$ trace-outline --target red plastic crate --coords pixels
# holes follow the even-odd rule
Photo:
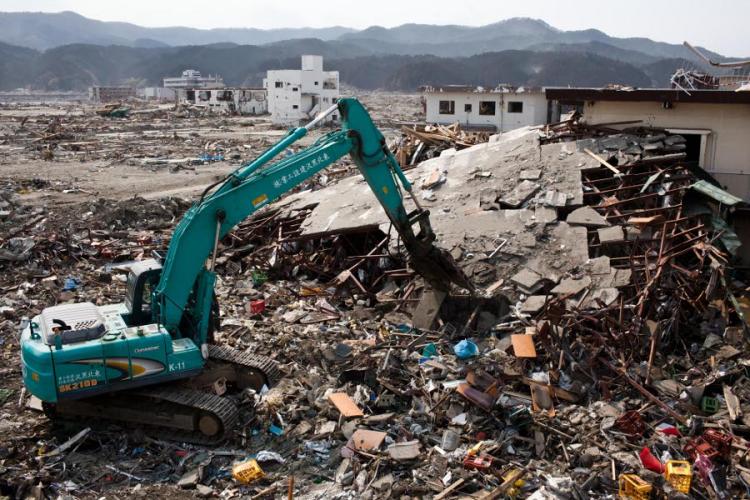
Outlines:
[[[731,447],[733,439],[732,436],[713,429],[704,431],[703,438],[715,448],[722,457],[729,458],[731,451]]]

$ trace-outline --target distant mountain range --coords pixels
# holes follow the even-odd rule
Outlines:
[[[493,86],[500,82],[521,85],[600,85],[618,83],[640,86],[666,86],[672,72],[680,66],[700,67],[702,62],[683,46],[654,41],[646,38],[615,38],[597,30],[561,31],[540,20],[515,18],[479,27],[408,24],[392,28],[372,27],[359,31],[344,27],[279,29],[265,30],[247,28],[206,30],[182,27],[148,28],[126,23],[97,21],[69,12],[56,13],[0,13],[0,90],[25,86],[44,89],[82,89],[93,84],[115,84],[127,81],[158,86],[163,77],[178,75],[183,69],[194,68],[206,73],[220,73],[229,85],[259,85],[267,69],[298,67],[301,53],[323,54],[327,69],[339,69],[343,82],[365,89],[415,90],[421,84],[473,84]],[[731,59],[704,49],[711,58],[722,61]]]
[[[355,30],[343,27],[317,28],[292,28],[265,30],[250,28],[199,29],[183,27],[149,28],[122,22],[106,22],[90,19],[73,12],[66,11],[58,13],[18,12],[0,12],[0,42],[43,50],[69,44],[119,45],[135,47],[156,47],[190,45],[203,45],[225,42],[254,45],[270,43],[283,40],[303,38],[316,38],[324,40],[330,40]]]

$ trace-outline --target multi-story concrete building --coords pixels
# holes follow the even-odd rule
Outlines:
[[[337,102],[339,95],[339,73],[335,71],[323,71],[323,57],[315,55],[302,55],[301,60],[301,70],[269,70],[263,86],[267,90],[268,98],[268,108],[273,123],[285,125],[297,125],[312,118],[319,112],[326,109]],[[333,113],[326,118],[327,122],[335,122],[339,120],[338,113]]]
[[[218,75],[209,75],[205,77],[201,75],[200,71],[192,69],[183,70],[181,77],[169,77],[163,79],[164,88],[170,88],[174,89],[183,88],[224,88],[224,83],[222,77]]]
[[[94,86],[89,88],[89,97],[91,101],[104,103],[109,102],[120,102],[136,96],[136,91],[135,87],[129,86]]]
[[[470,86],[450,85],[439,87],[426,86],[422,88],[427,123],[450,124],[458,122],[463,126],[469,128],[484,128],[499,132],[503,132],[526,126],[545,124],[556,119],[548,113],[548,103],[542,88],[529,88],[500,85],[492,89]]]
[[[268,109],[266,90],[261,88],[238,88],[204,89],[178,89],[178,102],[206,107],[212,111],[232,114],[251,115],[266,114]]]

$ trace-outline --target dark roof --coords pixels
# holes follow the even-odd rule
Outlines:
[[[750,91],[742,91],[738,92],[725,90],[692,90],[688,93],[682,90],[657,88],[625,90],[594,88],[576,88],[548,87],[545,89],[547,99],[565,102],[584,101],[639,101],[713,103],[734,104],[750,104]]]

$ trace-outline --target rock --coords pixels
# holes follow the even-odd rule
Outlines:
[[[210,497],[214,495],[214,491],[212,487],[206,485],[200,484],[199,483],[196,487],[197,495],[203,498],[207,498]]]
[[[202,478],[203,474],[203,467],[198,467],[185,473],[179,480],[177,484],[180,488],[187,489],[191,489],[195,488]]]
[[[393,474],[389,473],[377,479],[372,485],[373,488],[378,491],[385,491],[391,489],[392,486],[395,480]]]

